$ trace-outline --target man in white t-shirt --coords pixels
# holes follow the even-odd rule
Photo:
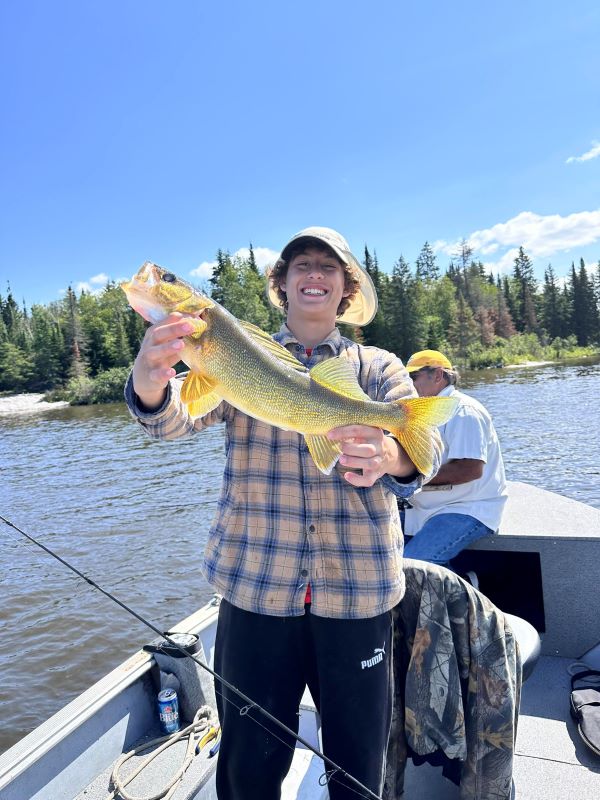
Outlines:
[[[413,354],[406,365],[419,396],[452,396],[460,399],[456,414],[444,425],[439,428],[444,447],[442,465],[436,476],[411,498],[404,514],[404,534],[412,537],[405,546],[404,557],[445,565],[470,543],[497,530],[507,495],[504,467],[498,438],[489,414],[481,403],[456,389],[458,374],[446,357],[438,351],[426,350]]]

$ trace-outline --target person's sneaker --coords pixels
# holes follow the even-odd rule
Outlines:
[[[462,576],[464,580],[468,581],[475,589],[479,589],[479,582],[477,574],[472,570],[465,572]]]

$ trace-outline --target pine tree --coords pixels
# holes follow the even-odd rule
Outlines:
[[[431,349],[445,350],[447,340],[446,333],[456,315],[457,305],[456,300],[457,292],[451,278],[446,274],[424,290],[423,301],[425,305],[424,313],[426,314],[428,329],[427,346]]]
[[[427,240],[423,246],[416,261],[416,277],[421,280],[426,284],[437,280],[440,276],[440,271],[436,261],[436,257],[430,244]]]
[[[249,254],[247,262],[249,271],[250,270],[257,275],[261,275],[260,274],[256,261],[252,243],[250,241],[249,248]]]
[[[126,307],[127,303],[125,295],[115,283],[109,282],[98,299],[99,313],[104,321],[106,329],[105,344],[105,350],[108,358],[108,362],[103,369],[130,365],[133,361],[133,352],[130,345],[126,323]]]
[[[596,271],[592,278],[592,291],[594,303],[594,319],[595,321],[594,326],[593,339],[596,344],[600,344],[600,262],[599,260],[596,266]]]
[[[471,261],[473,253],[473,248],[469,244],[467,240],[463,238],[460,243],[456,256],[458,260],[460,270],[465,273]]]
[[[427,331],[421,304],[423,295],[422,283],[412,276],[409,265],[402,254],[393,268],[388,293],[388,341],[386,348],[405,360],[409,358],[411,354],[421,349],[425,346]]]
[[[506,301],[502,282],[498,274],[497,281],[496,303],[494,324],[495,326],[495,334],[500,337],[507,339],[515,335],[516,331],[513,320],[509,311]]]
[[[488,347],[494,344],[495,339],[494,320],[492,314],[487,309],[482,306],[480,306],[475,313],[474,317],[479,329],[479,338],[481,343],[484,347]]]
[[[23,337],[22,320],[22,314],[13,296],[9,286],[6,300],[1,304],[1,314],[7,333],[8,340],[16,344]]]
[[[571,325],[571,329],[576,336],[578,345],[587,346],[594,338],[597,326],[596,307],[593,282],[588,277],[584,260],[580,258],[580,267],[576,272],[574,263],[571,268],[570,293],[572,302]]]
[[[33,348],[33,371],[30,388],[36,391],[43,391],[53,388],[61,383],[63,378],[63,371],[62,366],[64,350],[64,341],[59,322],[45,306],[37,305],[32,308]]]
[[[462,293],[459,293],[457,300],[457,314],[448,331],[448,338],[459,356],[463,358],[466,357],[469,346],[477,340],[479,335],[478,327],[473,314]]]
[[[225,287],[230,284],[232,277],[233,265],[229,253],[219,249],[217,252],[217,262],[213,270],[212,276],[209,280],[211,287],[211,296],[214,300],[222,305],[225,305]]]
[[[25,391],[28,387],[32,378],[33,367],[31,355],[25,352],[13,342],[7,340],[0,343],[0,391],[10,391],[14,392]]]
[[[380,272],[376,255],[371,256],[367,245],[365,245],[364,258],[363,263],[367,272],[372,279],[379,302],[377,313],[371,322],[367,325],[361,328],[364,344],[373,346],[386,347],[385,343],[388,339],[388,321],[385,314],[385,308],[387,304],[385,275]]]
[[[67,370],[69,377],[80,378],[87,374],[88,369],[85,356],[86,350],[86,345],[77,303],[77,299],[70,285],[67,290],[67,295],[65,299],[65,310],[66,314],[65,335]]]
[[[568,335],[566,318],[567,312],[565,305],[564,298],[557,284],[553,267],[550,263],[544,273],[544,283],[542,295],[542,322],[549,339],[564,338]]]
[[[272,323],[273,317],[267,295],[267,280],[258,269],[253,252],[252,245],[250,245],[249,257],[245,260],[241,260],[238,265],[243,303],[239,308],[243,319],[269,332],[276,330],[282,321],[280,316],[275,327]]]
[[[514,261],[513,277],[514,293],[514,307],[511,311],[518,331],[528,333],[539,333],[539,328],[535,299],[537,291],[537,286],[534,275],[533,264],[525,252],[523,247],[520,247],[517,256]]]

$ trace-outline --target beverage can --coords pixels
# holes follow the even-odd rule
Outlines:
[[[161,730],[166,734],[174,733],[180,729],[180,723],[178,701],[177,693],[172,689],[165,689],[158,693],[158,708]]]

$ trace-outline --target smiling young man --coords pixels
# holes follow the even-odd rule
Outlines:
[[[253,419],[224,402],[206,417],[192,419],[179,397],[180,381],[174,379],[173,367],[189,324],[176,314],[148,330],[125,392],[132,414],[153,438],[175,439],[223,421],[227,425],[225,473],[218,508],[205,551],[203,572],[222,597],[215,650],[215,671],[297,732],[300,700],[307,684],[320,711],[324,753],[375,793],[380,794],[391,712],[391,609],[403,597],[402,538],[396,499],[411,496],[427,476],[420,475],[396,440],[376,428],[360,425],[337,428],[328,435],[341,442],[342,454],[330,476],[318,472],[302,436]],[[335,320],[366,326],[377,310],[377,298],[370,278],[342,236],[329,228],[315,227],[302,230],[286,244],[269,276],[269,299],[286,314],[286,321],[274,338],[310,369],[325,359],[341,355],[353,366],[359,385],[373,399],[387,402],[416,395],[404,366],[395,356],[377,348],[361,346],[341,336]],[[225,688],[218,688],[222,735],[217,772],[218,797],[223,800],[277,800],[292,758],[293,744],[254,709],[241,716],[239,699]],[[355,800],[357,790],[338,775],[332,775],[328,786],[332,800]],[[437,464],[442,446],[434,434]]]

